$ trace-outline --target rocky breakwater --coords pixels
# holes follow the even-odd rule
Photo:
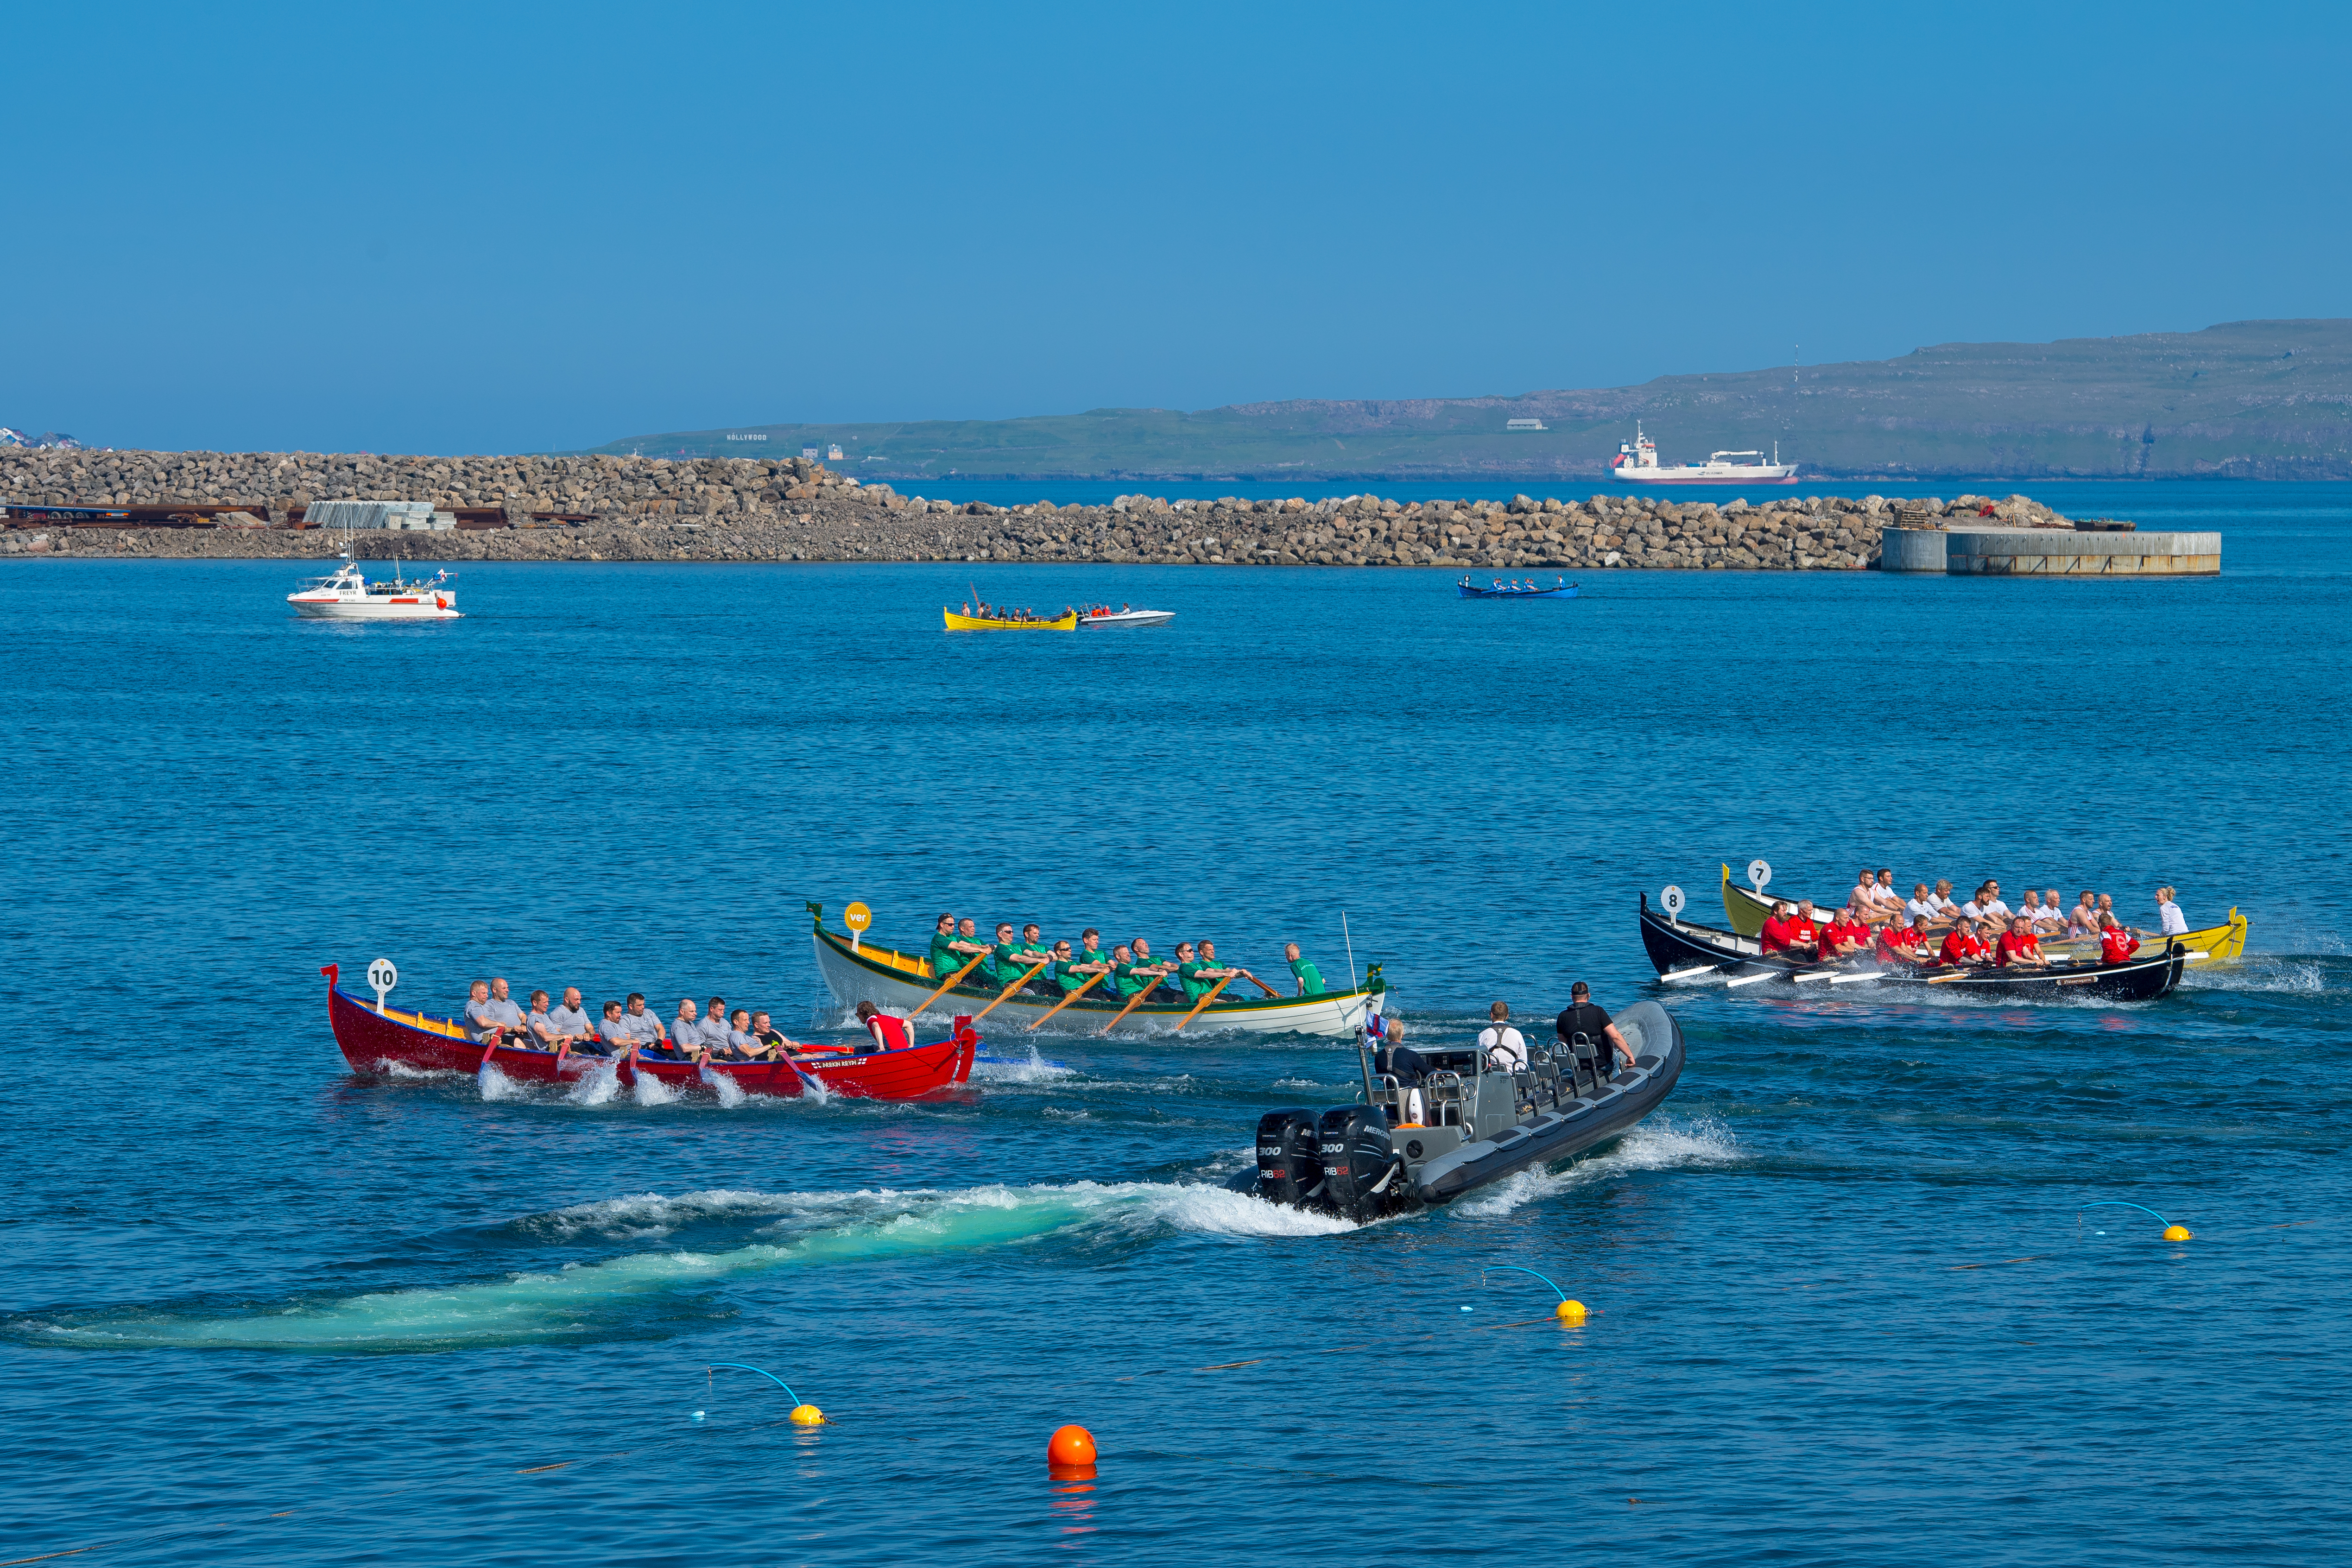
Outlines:
[[[360,555],[419,560],[1098,562],[1220,564],[1413,565],[1477,569],[1863,569],[1877,563],[1882,529],[1997,520],[2010,526],[2068,526],[2067,521],[2024,497],[1891,501],[1879,496],[1713,500],[1617,492],[1577,500],[1400,502],[1378,497],[1169,500],[1131,494],[1103,507],[968,503],[899,495],[889,485],[862,484],[806,458],[678,460],[617,458],[387,458],[294,454],[0,453],[0,502],[12,510],[0,552],[315,559],[330,552],[320,532],[284,526],[314,499],[427,500],[462,518],[457,531],[358,534]],[[92,527],[39,515],[42,507],[173,507],[243,510],[251,526]]]

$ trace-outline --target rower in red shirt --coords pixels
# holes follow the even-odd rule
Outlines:
[[[1883,956],[1918,963],[1926,958],[1927,946],[1927,916],[1915,916],[1909,927],[1890,922],[1882,931],[1878,939],[1878,949]]]
[[[1814,919],[1814,908],[1810,899],[1798,901],[1795,914],[1784,923],[1783,933],[1790,952],[1787,956],[1809,962],[1818,953],[1822,932],[1821,924]]]
[[[1842,961],[1866,952],[1871,940],[1870,931],[1850,904],[1838,913],[1823,930],[1819,943],[1818,953],[1821,963],[1829,963]]]
[[[2102,947],[2103,962],[2111,964],[2126,962],[2138,950],[2139,943],[2137,938],[2110,914],[2102,917]]]
[[[1762,926],[1759,936],[1762,953],[1768,956],[1783,953],[1790,945],[1788,925],[1791,910],[1790,905],[1785,900],[1775,902]]]
[[[1938,952],[1938,963],[1954,967],[1979,965],[1985,963],[1990,953],[1989,946],[1978,936],[1975,921],[1963,919],[1946,938]]]
[[[2011,919],[2010,930],[2000,937],[1997,946],[1996,963],[2002,967],[2044,967],[2048,962],[2039,951],[2037,935],[2032,931],[2030,922],[2024,916]]]

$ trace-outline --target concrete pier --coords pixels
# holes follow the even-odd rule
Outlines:
[[[2219,574],[2222,537],[2217,532],[2148,533],[2032,529],[1957,528],[1949,530],[1885,530],[1882,535],[1881,571],[1973,574],[2179,576]]]
[[[1885,572],[1944,574],[1948,573],[1948,535],[1939,529],[1887,529],[1882,531],[1879,570]]]

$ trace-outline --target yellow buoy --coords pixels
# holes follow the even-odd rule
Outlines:
[[[788,1419],[796,1426],[811,1426],[824,1424],[824,1418],[820,1409],[813,1405],[803,1403],[793,1407],[789,1413]]]
[[[1574,1324],[1582,1323],[1587,1317],[1587,1309],[1581,1302],[1572,1300],[1563,1300],[1556,1309],[1556,1316],[1564,1322]]]
[[[2186,1227],[2177,1224],[2168,1226],[2163,1233],[2163,1239],[2169,1241],[2185,1241],[2193,1238],[2192,1233]]]

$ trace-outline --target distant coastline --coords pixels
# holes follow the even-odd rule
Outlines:
[[[1639,419],[1670,461],[1704,458],[1710,450],[1779,447],[1810,482],[1962,484],[1999,474],[2008,485],[2058,479],[2352,479],[2352,321],[2315,320],[2234,322],[2197,331],[2031,343],[1943,344],[1885,361],[1662,377],[1635,387],[1454,398],[1281,401],[1193,411],[1131,407],[998,420],[759,425],[635,436],[589,449],[589,455],[700,458],[842,447],[841,470],[901,486],[1024,482],[1343,484],[1484,482],[1553,485],[1605,483],[1608,461]]]

